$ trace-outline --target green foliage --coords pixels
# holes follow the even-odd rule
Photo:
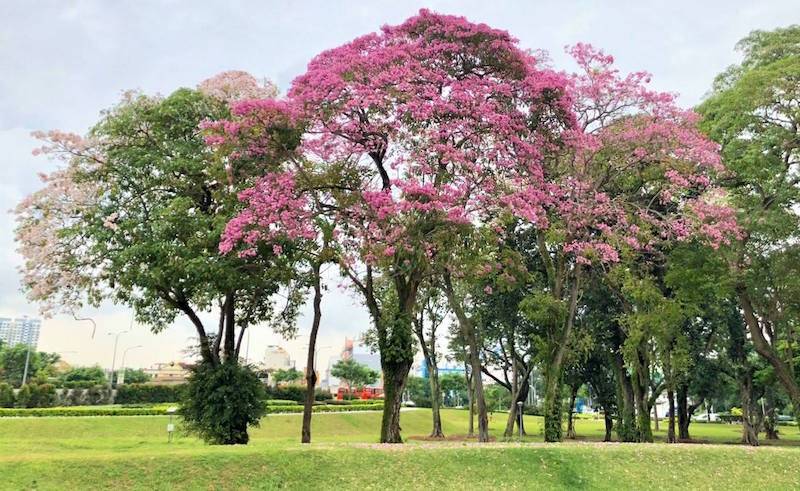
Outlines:
[[[31,389],[30,385],[26,384],[20,388],[16,395],[15,405],[19,408],[26,408],[30,407],[31,393]]]
[[[0,408],[10,408],[14,407],[15,399],[13,388],[10,384],[4,382],[0,382]]]
[[[58,399],[55,388],[52,384],[48,384],[35,384],[31,385],[30,396],[27,407],[34,408],[45,408],[54,406],[58,403]]]
[[[409,376],[406,383],[406,391],[409,399],[418,407],[431,407],[431,392],[429,379],[415,376]]]
[[[120,404],[151,403],[156,403],[177,402],[181,400],[183,391],[185,390],[185,384],[171,385],[126,384],[118,386],[115,398],[115,403]]]
[[[295,368],[290,368],[288,369],[280,369],[276,370],[271,373],[271,377],[274,382],[279,384],[283,382],[296,382],[300,381],[303,377],[303,373]]]
[[[72,388],[88,388],[94,386],[98,386],[107,385],[108,381],[104,370],[100,367],[96,365],[89,367],[75,367],[68,370],[59,377],[59,381],[63,387]]]
[[[331,370],[331,375],[341,379],[346,382],[348,386],[357,387],[362,387],[374,383],[378,377],[378,373],[367,366],[359,363],[352,359],[343,359],[334,364]]]
[[[212,444],[245,444],[249,441],[248,426],[259,426],[259,421],[266,411],[266,406],[263,402],[266,396],[262,383],[251,368],[232,362],[225,362],[218,366],[202,363],[195,367],[190,377],[182,400],[180,412],[187,430],[196,434],[205,441]]]
[[[13,346],[3,345],[0,345],[0,382],[5,382],[15,387],[19,387],[21,385],[25,367],[25,363],[28,352],[28,346],[24,344],[18,344]],[[54,363],[61,357],[54,353],[37,352],[31,349],[28,365],[28,379],[29,381],[38,375],[45,377],[53,375],[54,371]]]
[[[300,385],[285,385],[287,386],[273,387],[267,387],[265,390],[267,400],[278,399],[289,400],[301,403],[305,400],[306,388]],[[327,396],[320,399],[314,398],[317,400],[323,400],[330,397],[330,392]]]
[[[149,382],[152,377],[142,369],[124,368],[124,375],[123,384],[143,384]],[[117,385],[117,379],[119,372],[114,373],[114,384]]]
[[[98,405],[105,404],[109,402],[111,397],[111,391],[105,386],[94,386],[87,389],[84,394],[84,402],[89,405]]]

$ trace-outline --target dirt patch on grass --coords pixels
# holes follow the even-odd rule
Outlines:
[[[477,435],[455,434],[457,435],[448,435],[443,438],[433,437],[430,436],[414,435],[407,437],[407,440],[412,441],[435,442],[478,442],[478,438]],[[489,440],[491,442],[497,441],[496,437],[491,436]]]

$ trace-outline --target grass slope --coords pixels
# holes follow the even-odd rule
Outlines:
[[[166,444],[166,417],[9,418],[0,420],[0,486],[4,489],[243,489],[308,488],[413,489],[433,487],[445,489],[503,488],[548,489],[666,489],[670,488],[735,489],[747,488],[778,489],[800,488],[800,448],[787,445],[800,443],[797,427],[782,427],[782,447],[754,449],[730,445],[607,444],[575,442],[553,445],[534,443],[497,443],[478,448],[475,444],[411,442],[403,446],[376,446],[380,413],[315,414],[313,433],[315,443],[308,448],[298,445],[300,418],[295,415],[271,415],[251,435],[251,445],[238,447],[209,447],[193,438],[180,436],[171,444]],[[733,443],[741,436],[739,426],[692,424],[693,437],[717,443]],[[430,425],[429,410],[404,411],[402,422],[405,436],[426,435]],[[443,413],[445,433],[453,435],[465,432],[467,414],[463,411],[448,410]],[[578,434],[591,440],[602,436],[601,421],[579,420]],[[528,417],[529,442],[539,441],[540,419]],[[498,413],[491,419],[493,434],[498,437],[505,419]]]

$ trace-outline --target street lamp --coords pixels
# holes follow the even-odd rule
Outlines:
[[[115,370],[116,355],[118,344],[119,336],[125,333],[129,332],[129,330],[125,330],[115,333],[109,333],[107,334],[115,336],[114,348],[113,353],[110,378],[109,379],[109,388],[113,390],[113,381]]]
[[[124,350],[121,363],[120,370],[122,372],[123,382],[124,384],[124,376],[126,367],[125,363],[127,352],[134,349],[140,348],[144,347],[141,345],[136,345],[138,346],[129,347]],[[119,378],[117,378],[117,385],[119,385]],[[113,373],[112,376],[113,378]]]

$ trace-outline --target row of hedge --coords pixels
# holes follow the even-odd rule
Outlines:
[[[312,411],[316,413],[343,412],[364,411],[374,411],[383,410],[384,404],[380,403],[349,405],[314,405]],[[286,405],[284,406],[267,406],[267,414],[288,413],[302,413],[305,408],[301,405]]]
[[[120,404],[149,403],[163,403],[178,402],[181,398],[186,384],[168,385],[134,384],[124,384],[118,386],[114,402]]]
[[[28,408],[0,408],[0,417],[43,417],[60,416],[69,417],[92,416],[140,416],[163,415],[167,414],[168,405],[145,406],[135,406],[94,406],[72,407]],[[345,405],[317,405],[313,406],[313,412],[318,413],[356,411],[383,410],[383,403],[373,403],[369,404]],[[292,413],[303,413],[303,406],[298,404],[271,405],[267,404],[267,414]]]
[[[148,407],[113,407],[91,406],[83,406],[81,407],[61,407],[39,408],[0,408],[0,417],[49,417],[58,416],[75,417],[98,416],[139,416],[162,415],[167,414],[167,407],[154,406]]]

